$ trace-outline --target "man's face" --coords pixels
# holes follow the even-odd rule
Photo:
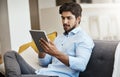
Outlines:
[[[64,11],[66,12],[62,12],[61,16],[64,30],[66,31],[64,32],[68,32],[74,28],[77,27],[78,24],[80,20],[80,17],[77,17],[76,19],[75,15],[74,15],[70,12],[68,11]]]

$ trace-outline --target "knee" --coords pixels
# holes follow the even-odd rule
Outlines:
[[[7,51],[4,55],[4,59],[7,57],[13,56],[18,52],[14,51]]]

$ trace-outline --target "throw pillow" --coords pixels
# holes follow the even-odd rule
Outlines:
[[[22,52],[26,49],[31,46],[37,53],[38,51],[38,50],[34,42],[34,41],[30,42],[27,42],[29,43],[23,44],[23,45],[19,47],[18,53],[21,53]],[[50,40],[53,41],[54,41],[55,37],[56,39],[57,33],[58,32],[53,32],[47,35]]]
[[[32,47],[28,47],[27,49],[20,53],[20,54],[27,63],[35,69],[36,69],[36,70],[41,68],[41,66],[39,64],[38,58],[38,54],[36,53]]]

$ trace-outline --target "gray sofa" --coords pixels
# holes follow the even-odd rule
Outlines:
[[[118,41],[108,41],[98,40],[93,41],[95,42],[95,46],[92,53],[90,60],[85,71],[80,73],[79,77],[112,77],[113,68],[114,64],[114,57],[116,46],[117,48]],[[53,76],[48,76],[34,75],[23,75],[22,73],[21,77],[51,77]]]
[[[118,44],[118,41],[105,41],[101,40],[103,41],[97,40],[95,41],[93,42],[95,42],[95,46],[93,50],[93,52],[91,56],[90,60],[85,71],[81,73],[80,72],[80,76],[78,77],[112,77],[113,68],[114,64],[114,57],[116,48]]]

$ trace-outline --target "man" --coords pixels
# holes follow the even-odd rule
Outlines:
[[[57,37],[56,38],[54,42],[54,43],[50,41],[48,42],[42,39],[40,40],[41,44],[41,45],[45,51],[46,52],[39,52],[39,57],[40,65],[48,68],[42,68],[38,70],[35,71],[34,69],[27,64],[25,62],[17,53],[13,52],[9,52],[5,54],[5,61],[6,70],[8,69],[12,70],[12,69],[7,67],[11,67],[8,65],[12,65],[12,63],[10,64],[6,59],[9,59],[9,61],[16,63],[16,65],[15,67],[20,67],[21,73],[20,72],[19,74],[14,72],[14,75],[18,75],[18,76],[22,73],[23,74],[29,74],[46,75],[54,76],[65,77],[78,77],[80,72],[85,70],[86,67],[88,62],[91,55],[92,50],[94,46],[93,40],[82,30],[79,24],[80,24],[81,19],[81,15],[82,9],[79,4],[75,3],[65,3],[60,7],[59,12],[61,15],[63,26],[65,32],[61,35]],[[6,71],[6,76],[12,77],[10,73]],[[10,59],[11,57],[13,59]],[[13,69],[15,70],[14,68]]]

